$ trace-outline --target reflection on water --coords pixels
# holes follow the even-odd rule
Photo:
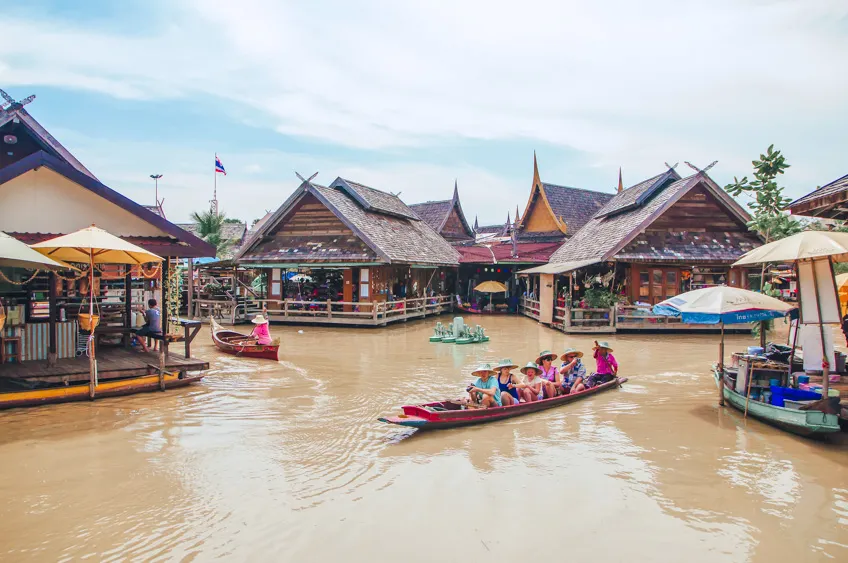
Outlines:
[[[562,350],[570,344],[589,352],[591,337],[566,337],[523,318],[484,318],[491,341],[478,346],[430,344],[431,321],[377,330],[271,327],[283,340],[281,363],[218,355],[205,334],[196,349],[214,368],[201,385],[172,392],[0,413],[0,560],[31,560],[206,559],[328,561],[351,557],[373,561],[491,560],[724,561],[845,560],[848,555],[848,447],[799,439],[716,406],[716,391],[707,368],[717,355],[714,336],[620,335],[610,339],[629,383],[620,389],[558,409],[479,427],[424,433],[376,423],[376,417],[396,411],[401,404],[458,396],[475,364],[508,356],[521,365],[542,349]],[[748,345],[745,337],[732,337],[730,349]]]

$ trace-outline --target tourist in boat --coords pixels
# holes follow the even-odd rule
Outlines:
[[[483,364],[471,373],[479,378],[467,388],[471,403],[485,408],[501,406],[501,392],[497,380],[495,371],[491,369],[490,364]]]
[[[537,366],[541,372],[540,376],[545,381],[543,385],[543,390],[547,398],[551,398],[557,396],[556,383],[557,382],[558,370],[552,363],[560,357],[548,350],[545,350],[539,354],[536,360]]]
[[[563,362],[559,372],[559,376],[557,380],[557,391],[563,394],[575,393],[585,389],[586,372],[586,368],[581,359],[584,353],[574,348],[567,348],[561,358]]]
[[[145,319],[145,324],[136,331],[133,338],[139,345],[144,352],[150,351],[145,342],[146,337],[151,336],[157,336],[162,334],[161,314],[156,299],[148,299],[148,309],[144,312],[139,306],[139,311],[144,313]],[[154,350],[156,350],[158,345],[158,341],[154,340]]]
[[[596,362],[596,370],[588,379],[586,387],[590,388],[611,381],[617,376],[618,366],[617,362],[612,353],[613,351],[607,342],[603,341],[599,342],[595,340],[593,349]]]
[[[525,380],[516,386],[523,402],[532,402],[544,399],[544,385],[545,381],[540,377],[541,371],[536,363],[532,362],[528,362],[525,367],[521,368],[520,372],[525,375]]]
[[[520,401],[519,391],[516,386],[520,383],[519,379],[510,371],[518,368],[518,365],[512,363],[511,359],[504,359],[492,368],[498,373],[497,380],[501,398],[502,406],[509,406],[516,404]]]
[[[262,345],[268,345],[272,344],[272,340],[270,336],[269,327],[269,321],[260,313],[251,321],[256,325],[250,335],[257,340],[257,344]]]

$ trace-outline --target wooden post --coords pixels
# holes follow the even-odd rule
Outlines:
[[[193,301],[194,303],[194,277],[193,258],[188,258],[187,264],[188,268],[187,281],[188,285],[187,292],[187,315],[190,319],[194,319]]]
[[[287,318],[288,316],[288,309],[289,301],[286,297],[283,302],[283,308],[284,318]]]
[[[160,306],[160,314],[162,327],[162,339],[159,349],[159,385],[161,390],[165,391],[165,385],[164,378],[168,344],[167,340],[168,328],[169,324],[168,289],[167,285],[169,279],[170,261],[170,257],[165,257],[162,263],[161,270],[161,281],[160,285],[162,298]]]
[[[331,299],[327,299],[327,315],[328,319],[332,319],[332,303]]]
[[[760,347],[765,351],[767,336],[767,321],[760,321]]]
[[[373,300],[371,301],[373,320],[374,324],[376,324],[378,316],[378,313],[377,308],[378,302]]]
[[[125,295],[124,322],[124,326],[128,329],[132,328],[132,277],[131,270],[132,266],[126,264],[125,269],[124,287]],[[129,335],[124,336],[124,343],[125,347],[129,347],[133,338]]]
[[[57,359],[57,296],[56,287],[57,277],[54,272],[50,272],[48,278],[48,313],[49,317],[48,338],[48,366],[54,366]]]
[[[724,389],[725,385],[724,378],[724,367],[725,345],[724,324],[722,321],[721,326],[720,356],[718,365],[719,373],[719,405],[724,407]]]

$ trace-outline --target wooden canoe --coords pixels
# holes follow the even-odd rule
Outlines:
[[[801,410],[776,406],[751,399],[748,403],[748,415],[766,423],[795,434],[803,436],[816,436],[840,431],[838,416],[814,410]],[[744,413],[746,406],[746,397],[725,385],[724,390],[724,399],[735,408]],[[717,367],[713,367],[713,374],[717,386],[719,387],[721,375]]]
[[[533,402],[501,407],[464,409],[457,401],[444,401],[412,406],[402,406],[403,414],[377,419],[382,422],[421,429],[444,429],[484,423],[515,417],[556,407],[583,399],[617,387],[629,379],[620,377],[612,381],[581,392]]]
[[[49,404],[89,400],[89,385],[87,381],[72,385],[15,391],[0,392],[0,409],[35,406]],[[95,400],[102,398],[120,396],[159,390],[159,374],[111,380],[100,383],[95,387]],[[199,381],[203,378],[203,374],[195,376],[181,376],[179,372],[165,373],[164,382],[166,390],[186,386]]]
[[[251,336],[221,327],[214,319],[210,317],[210,321],[213,341],[217,348],[226,353],[243,357],[278,360],[278,355],[279,343],[275,343],[270,345],[246,344],[243,342],[254,340]]]
[[[508,309],[489,311],[474,309],[457,304],[455,307],[458,310],[470,314],[493,315],[511,314]]]

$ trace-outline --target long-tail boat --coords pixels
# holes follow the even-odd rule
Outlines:
[[[87,380],[76,384],[0,392],[0,409],[35,406],[49,404],[89,400],[90,396],[89,382]],[[160,390],[159,374],[104,381],[95,386],[95,399],[133,394]],[[186,386],[199,381],[203,378],[203,374],[192,376],[182,375],[178,372],[164,374],[164,386],[166,390]]]
[[[256,343],[256,339],[248,335],[234,331],[225,329],[218,324],[215,319],[210,317],[210,321],[212,332],[212,339],[217,348],[226,353],[238,356],[265,359],[278,360],[279,340],[275,340],[271,345],[261,345]]]
[[[627,377],[620,377],[611,381],[580,392],[537,401],[499,407],[485,408],[471,408],[459,401],[452,400],[402,407],[403,414],[377,419],[382,422],[421,429],[445,429],[491,422],[540,411],[577,401],[617,387],[627,381]]]
[[[754,400],[746,400],[746,396],[733,390],[730,384],[725,384],[723,391],[724,399],[738,410],[744,413],[747,407],[747,413],[752,417],[792,433],[803,436],[814,436],[827,434],[840,431],[838,414],[812,409],[782,407]],[[718,367],[714,365],[713,372],[717,386],[721,389],[720,382],[721,374]],[[836,404],[838,409],[839,397],[832,397]],[[820,406],[820,408],[827,408],[826,404],[806,406]]]

